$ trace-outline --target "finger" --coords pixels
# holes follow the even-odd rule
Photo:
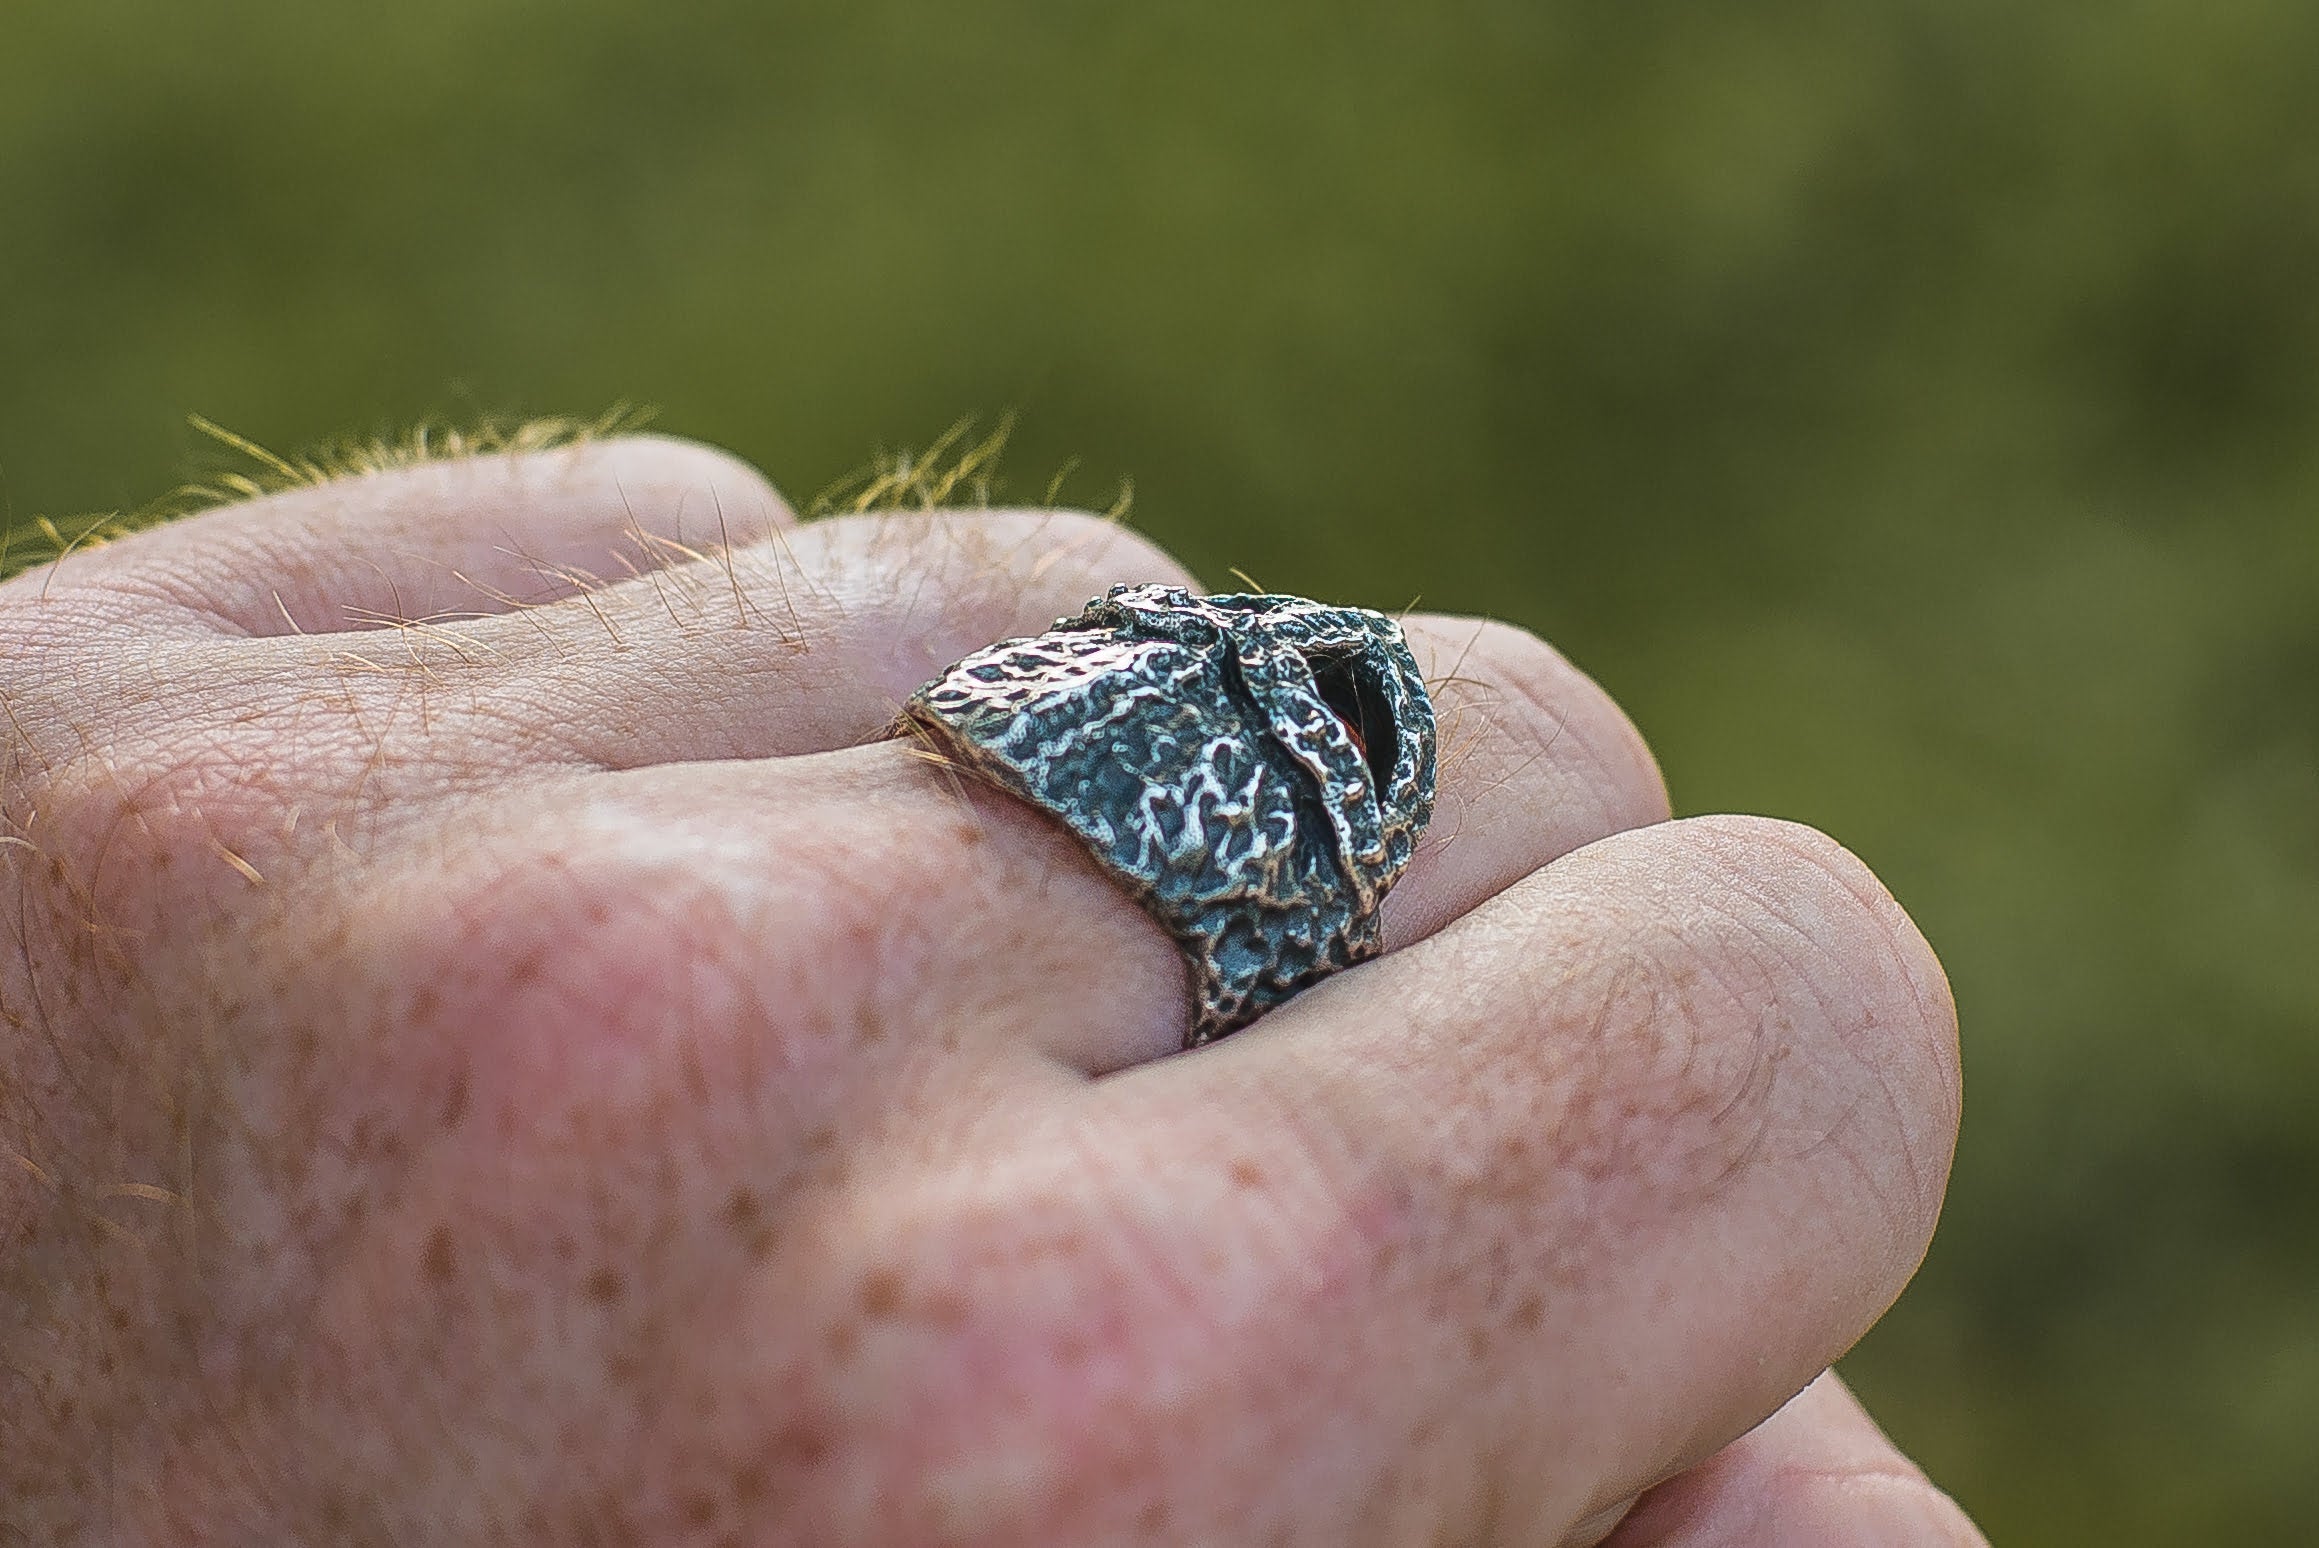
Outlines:
[[[92,590],[130,598],[153,624],[248,636],[330,632],[493,612],[553,599],[728,545],[755,541],[794,521],[784,502],[760,474],[736,457],[703,445],[653,435],[600,440],[549,451],[464,457],[340,479],[221,508],[67,559],[42,581],[50,592]]]
[[[852,746],[883,734],[908,694],[963,655],[996,639],[1039,631],[1117,583],[1195,584],[1163,551],[1113,522],[1067,512],[986,511],[824,519],[733,558],[735,575],[645,579],[589,599],[600,620],[561,608],[558,649],[535,657],[512,692],[536,705],[574,755],[602,767],[629,768],[679,761],[787,756]],[[1641,734],[1602,688],[1534,634],[1490,620],[1421,613],[1403,623],[1436,709],[1439,772],[1434,816],[1409,868],[1383,908],[1389,947],[1420,938],[1547,862],[1608,834],[1665,820],[1670,810],[1664,782]],[[703,627],[696,608],[763,613],[769,597],[780,598],[769,629]],[[707,590],[676,604],[647,597],[679,582]],[[615,634],[624,648],[608,655],[587,645]]]
[[[1985,1548],[1985,1540],[1962,1510],[1889,1441],[1833,1372],[1820,1377],[1761,1425],[1703,1464],[1646,1494],[1610,1539],[1606,1548]]]
[[[908,695],[957,659],[998,639],[1042,631],[1116,584],[1198,584],[1159,547],[1115,521],[1070,511],[995,509],[871,514],[822,519],[782,532],[772,540],[606,588],[557,606],[489,622],[472,633],[498,660],[517,662],[499,697],[532,706],[533,718],[558,727],[573,754],[598,766],[624,769],[669,762],[793,755],[855,745],[884,734]]]
[[[964,654],[1000,638],[1036,632],[1118,583],[1197,584],[1166,553],[1115,522],[1070,512],[989,510],[831,518],[547,606],[370,646],[372,683],[347,676],[365,650],[341,640],[293,644],[284,670],[326,670],[372,700],[365,726],[402,711],[430,746],[397,751],[401,767],[443,762],[513,774],[550,760],[618,770],[671,762],[795,755],[853,745],[882,735],[907,695]],[[1431,686],[1438,728],[1440,781],[1434,820],[1383,920],[1389,945],[1416,939],[1548,860],[1610,832],[1665,818],[1665,786],[1638,732],[1599,687],[1535,636],[1492,621],[1416,614],[1405,621],[1411,647]],[[466,677],[467,694],[437,690]]]
[[[858,901],[870,919],[933,921],[937,927],[906,952],[890,940],[881,946],[872,1009],[882,1026],[973,1023],[1084,1072],[1106,1072],[1177,1050],[1190,1014],[1181,950],[1061,826],[1019,801],[964,780],[902,741],[883,741],[814,758],[753,761],[863,728],[859,709],[816,709],[810,695],[789,704],[796,720],[727,684],[725,696],[748,707],[703,757],[704,727],[664,733],[696,761],[644,768],[605,796],[646,828],[677,818],[714,831],[727,854],[750,850],[749,875],[821,879],[831,897]],[[1409,621],[1416,650],[1438,670],[1443,751],[1437,816],[1426,846],[1388,902],[1388,936],[1405,940],[1458,916],[1523,872],[1614,829],[1655,821],[1665,813],[1664,788],[1640,738],[1604,692],[1536,638],[1507,626],[1431,616]],[[814,524],[787,539],[866,551],[900,540],[933,565],[952,554],[972,578],[934,573],[928,591],[946,598],[948,638],[897,646],[900,626],[834,620],[821,672],[908,680],[959,638],[1083,590],[1088,566],[1110,573],[1166,565],[1165,556],[1110,523],[1046,513],[999,512],[932,518],[865,518]],[[570,701],[553,719],[572,737],[613,726],[633,757],[648,730]],[[860,582],[844,581],[858,558],[826,565],[830,593],[887,586],[895,567],[879,564]],[[682,689],[668,689],[672,718],[699,715]],[[774,931],[793,947],[809,926],[795,921]]]
[[[1298,1391],[1251,1422],[1290,1427],[1285,1447],[1326,1446],[1343,1476],[1383,1473],[1462,1485],[1513,1541],[1547,1541],[1748,1431],[1859,1337],[1914,1271],[1937,1213],[1958,1118],[1953,1011],[1936,961],[1903,914],[1856,860],[1808,829],[1729,817],[1666,824],[1609,838],[1546,868],[1427,941],[1337,977],[1216,1048],[1123,1073],[1095,1089],[1141,1118],[1143,1165],[1171,1157],[1164,1200],[1140,1202],[1126,1231],[1160,1260],[1153,1277],[1202,1277],[1170,1254],[1218,1260],[1242,1324],[1213,1336],[1215,1364],[1178,1378],[1223,1405],[1252,1361],[1299,1372]],[[1364,1414],[1359,1432],[1302,1433],[1319,1412]]]
[[[1117,584],[1199,585],[1171,556],[1115,521],[1072,512],[998,509],[875,514],[827,519],[645,574],[513,617],[480,620],[447,644],[472,640],[508,682],[502,698],[520,702],[582,761],[616,769],[699,759],[780,756],[850,746],[882,733],[908,695],[961,657],[998,639],[1038,632]],[[1435,700],[1445,792],[1415,871],[1455,880],[1430,890],[1459,897],[1505,885],[1550,856],[1618,828],[1665,817],[1666,791],[1641,737],[1598,687],[1533,635],[1487,620],[1415,614],[1405,627]],[[1414,938],[1453,916],[1415,906],[1430,889],[1418,885],[1386,921],[1396,939]],[[511,717],[492,705],[485,719],[504,725]]]
[[[766,758],[846,745],[877,734],[906,693],[971,647],[1043,626],[1116,582],[1191,580],[1163,553],[1113,522],[1059,512],[993,511],[851,517],[812,523],[767,543],[544,607],[362,648],[345,639],[276,641],[280,670],[329,671],[338,696],[369,699],[303,790],[265,792],[267,811],[339,803],[351,781],[371,808],[452,785],[497,788],[565,766],[594,769]],[[1409,871],[1385,907],[1389,946],[1420,937],[1541,864],[1606,833],[1665,817],[1665,789],[1639,735],[1602,690],[1533,635],[1485,621],[1422,614],[1407,621],[1412,647],[1432,678],[1440,741],[1437,815]],[[1016,1000],[1022,1034],[1075,1067],[1104,1071],[1174,1050],[1187,1019],[1178,950],[1052,823],[1013,801],[977,795],[970,831],[998,846],[963,853],[941,836],[958,829],[962,786],[923,765],[906,770],[913,816],[899,827],[893,878],[864,862],[847,887],[951,876],[957,916],[995,929],[1025,918],[1066,950],[1060,996],[1039,975],[994,970],[989,956],[956,968]],[[698,796],[735,826],[761,823],[760,770],[711,779]],[[1017,861],[1044,877],[1071,877],[1069,909],[1043,911],[1038,894],[993,896],[986,875],[1014,874]],[[219,694],[218,756],[234,766],[261,761],[239,712],[239,694]],[[297,830],[235,833],[227,846],[264,873]],[[867,755],[889,764],[909,750],[892,747]],[[367,648],[377,657],[367,672],[348,665]],[[960,930],[961,951],[975,950],[976,930]]]
[[[966,654],[1000,639],[1039,632],[1120,583],[1198,584],[1160,548],[1113,521],[1070,512],[996,510],[830,518],[715,562],[637,580],[543,614],[501,621],[487,640],[530,661],[511,693],[546,707],[579,756],[604,767],[627,768],[679,761],[795,755],[854,745],[883,734],[909,694]],[[1440,776],[1435,818],[1384,918],[1389,943],[1415,939],[1554,857],[1616,830],[1663,820],[1669,812],[1664,782],[1639,732],[1600,687],[1537,637],[1498,621],[1427,614],[1408,617],[1404,626],[1435,703]],[[526,629],[553,629],[551,650],[527,649]]]
[[[910,909],[950,922],[947,957],[924,965],[922,984],[895,969],[894,980],[916,994],[985,1002],[1011,1034],[1084,1071],[1107,1071],[1176,1050],[1189,1016],[1180,950],[1058,824],[1013,798],[992,793],[921,757],[912,743],[874,743],[779,777],[823,781],[832,824],[851,824],[865,790],[884,792],[878,832],[857,838],[847,876],[833,883],[855,893],[908,889]],[[1430,617],[1409,624],[1419,654],[1439,672],[1443,746],[1436,821],[1417,860],[1387,903],[1388,941],[1395,945],[1439,927],[1537,866],[1609,832],[1663,818],[1665,791],[1641,739],[1603,691],[1534,637],[1503,625]],[[753,756],[861,727],[860,719],[814,722],[810,696],[776,712],[732,716],[718,755]],[[749,823],[765,771],[740,763],[685,782],[709,808]],[[974,553],[995,540],[1013,546],[1021,522],[1051,541],[1086,534],[1050,518],[993,514],[973,521]],[[856,626],[832,671],[869,676],[902,629]],[[1017,581],[994,592],[987,582],[951,590],[955,611],[987,610],[972,622],[942,625],[955,632],[987,629],[992,606],[1022,607]],[[607,712],[559,716],[577,734],[615,725],[632,756],[641,730]],[[902,679],[952,643],[918,644]],[[667,733],[670,743],[698,750],[708,727]],[[672,718],[698,716],[682,691],[669,693]],[[1105,546],[1072,563],[1114,564]]]
[[[46,739],[55,766],[79,779],[74,739],[95,735],[108,756],[85,773],[109,795],[91,808],[180,811],[203,877],[230,891],[242,862],[264,875],[313,852],[330,834],[355,845],[393,824],[439,825],[444,797],[481,789],[519,799],[571,777],[659,764],[774,758],[879,738],[904,694],[947,662],[1000,634],[1044,627],[1114,581],[1189,580],[1167,555],[1112,521],[1052,512],[948,512],[838,518],[792,530],[781,540],[549,604],[452,624],[254,641],[172,636],[144,641],[129,659],[116,643],[93,653],[86,672],[124,672],[174,688],[164,714],[131,697],[111,727],[73,725]],[[739,826],[760,823],[759,771],[744,771],[728,791],[719,813]],[[936,823],[948,819],[939,779],[925,793]],[[97,821],[93,842],[112,845],[113,822]],[[140,837],[159,819],[140,815]]]

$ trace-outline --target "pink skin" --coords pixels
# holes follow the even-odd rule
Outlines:
[[[1068,513],[990,511],[797,523],[755,472],[707,448],[647,438],[383,474],[211,513],[0,585],[0,1454],[0,1537],[59,1543],[808,1544],[1960,1544],[1980,1539],[1823,1373],[1913,1273],[1936,1219],[1958,1115],[1954,1013],[1936,960],[1883,888],[1825,837],[1761,819],[1670,820],[1655,764],[1617,707],[1544,644],[1505,626],[1427,615],[1408,621],[1443,719],[1440,815],[1386,915],[1390,950],[1215,1048],[1177,1057],[1185,981],[1171,944],[1051,824],[880,734],[901,695],[968,648],[1039,627],[1114,582],[1189,579],[1131,533]]]

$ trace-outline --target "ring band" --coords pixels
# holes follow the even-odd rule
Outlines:
[[[1119,587],[1042,635],[1002,642],[960,660],[908,699],[901,715],[955,765],[1058,819],[1183,948],[1192,970],[1195,1008],[1184,1046],[1195,1047],[1236,1030],[1316,981],[1382,950],[1379,904],[1404,870],[1432,810],[1436,746],[1430,701],[1399,624],[1379,613],[1272,594],[1201,596],[1170,586]]]

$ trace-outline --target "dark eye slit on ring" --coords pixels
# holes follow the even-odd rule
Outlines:
[[[1367,763],[1380,789],[1391,781],[1396,750],[1396,729],[1388,701],[1359,651],[1315,651],[1304,656],[1321,697],[1340,720]]]

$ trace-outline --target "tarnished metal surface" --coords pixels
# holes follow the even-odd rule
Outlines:
[[[1381,614],[1280,595],[1198,596],[1176,587],[1120,587],[1043,635],[1002,642],[966,658],[915,693],[902,713],[965,769],[1058,818],[1181,944],[1193,968],[1196,1008],[1186,1047],[1235,1031],[1306,986],[1381,949],[1378,905],[1405,867],[1431,812],[1435,773],[1433,714],[1421,678],[1398,624]]]

